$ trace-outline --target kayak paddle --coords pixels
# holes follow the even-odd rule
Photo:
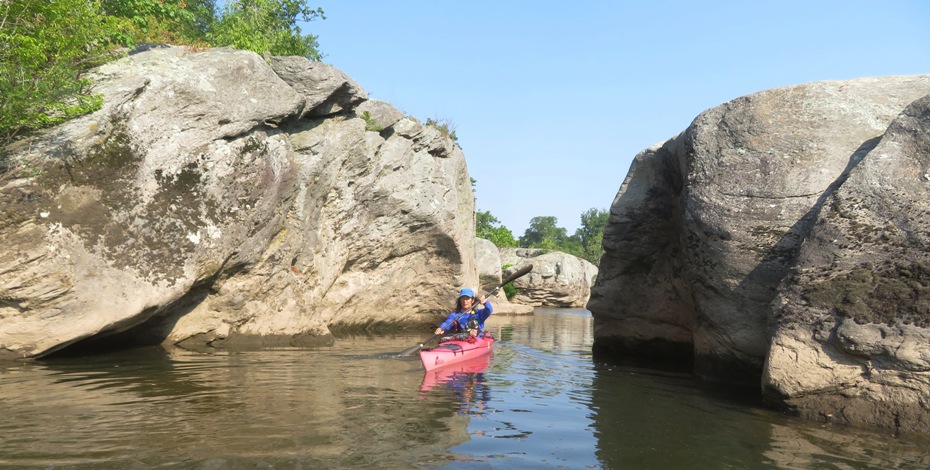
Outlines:
[[[483,296],[486,298],[494,294],[505,285],[523,276],[531,271],[534,265],[529,264],[513,274],[504,280],[500,284]],[[423,348],[424,345],[441,335],[434,335],[426,340],[399,353],[398,356],[409,356]],[[464,312],[458,316],[460,317],[468,312]]]

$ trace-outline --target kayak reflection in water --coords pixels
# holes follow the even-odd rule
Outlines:
[[[490,389],[485,380],[483,372],[474,373],[458,371],[453,373],[451,379],[446,384],[447,388],[451,390],[459,405],[458,414],[463,415],[473,414],[480,416],[485,410],[490,399]]]
[[[480,416],[487,408],[490,397],[490,387],[485,379],[485,372],[490,365],[491,354],[486,354],[451,366],[430,371],[425,374],[421,389],[424,398],[426,393],[449,393],[457,407],[456,414],[463,415],[472,414]]]
[[[463,288],[456,301],[455,311],[449,314],[445,321],[441,323],[435,331],[436,336],[446,334],[451,335],[440,338],[440,342],[452,339],[465,339],[479,337],[483,337],[485,320],[493,313],[493,306],[485,296],[476,299],[474,292],[471,288]]]

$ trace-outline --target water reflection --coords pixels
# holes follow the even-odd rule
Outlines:
[[[761,407],[758,390],[728,389],[708,386],[689,376],[611,366],[602,364],[597,366],[592,395],[599,461],[607,468],[678,468],[701,469],[737,468],[780,469],[836,468],[879,469],[925,469],[930,463],[930,442],[920,437],[896,438],[880,431],[826,426],[785,416]]]
[[[4,370],[0,376],[0,409],[6,410],[0,425],[0,465],[55,465],[120,468],[131,466],[179,465],[186,468],[289,464],[300,463],[311,468],[347,468],[376,465],[403,469],[450,453],[446,450],[466,440],[465,424],[446,400],[416,400],[422,376],[419,361],[386,359],[384,352],[395,351],[401,342],[388,338],[359,337],[342,339],[341,346],[316,350],[280,350],[228,355],[208,355],[158,349],[25,365]]]
[[[0,373],[0,467],[135,468],[163,467],[178,468],[453,468],[896,468],[923,469],[930,466],[927,439],[895,438],[883,433],[832,427],[787,418],[759,406],[757,393],[710,389],[688,377],[592,363],[592,320],[588,311],[542,310],[528,317],[492,317],[487,326],[500,340],[484,363],[462,365],[437,375],[424,373],[417,357],[396,358],[396,352],[422,340],[422,334],[340,336],[334,345],[315,349],[279,349],[237,354],[213,355],[153,348],[103,355],[5,366]]]
[[[593,373],[590,360],[591,318],[587,311],[569,311],[541,310],[532,316],[495,318],[487,327],[502,341],[496,344],[493,360],[485,376],[492,395],[485,412],[469,420],[468,427],[471,439],[451,450],[470,457],[467,462],[456,462],[453,468],[600,468],[594,450],[595,440],[590,412],[590,389]]]
[[[537,308],[533,316],[496,317],[488,323],[490,330],[505,343],[514,343],[541,351],[563,354],[576,354],[590,358],[593,341],[593,319],[587,310],[573,309],[554,309]]]
[[[464,362],[426,372],[420,390],[425,393],[446,393],[459,407],[457,411],[459,415],[479,415],[487,409],[491,394],[490,387],[485,378],[485,373],[490,363],[493,353],[474,358]]]

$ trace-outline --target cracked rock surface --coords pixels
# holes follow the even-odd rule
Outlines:
[[[703,112],[682,134],[638,154],[613,203],[604,239],[605,252],[588,306],[595,316],[595,352],[689,365],[700,376],[714,380],[761,384],[769,402],[811,417],[830,415],[832,420],[930,432],[930,353],[927,349],[930,277],[928,271],[930,132],[928,128],[929,75],[814,83],[765,91],[742,97]],[[843,402],[860,403],[839,411]]]
[[[333,67],[301,58],[271,58],[270,64],[251,52],[214,49],[200,52],[178,47],[154,47],[98,68],[89,76],[104,99],[103,109],[38,133],[9,147],[0,171],[0,358],[40,357],[69,346],[94,342],[179,345],[193,349],[242,348],[273,345],[296,346],[331,341],[331,328],[425,323],[445,311],[456,286],[476,286],[474,200],[463,153],[449,136],[367,96],[357,84]]]

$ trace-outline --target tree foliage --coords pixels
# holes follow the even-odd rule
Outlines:
[[[71,118],[99,108],[103,100],[88,93],[89,81],[82,77],[82,72],[100,62],[102,54],[108,46],[108,32],[113,28],[110,19],[99,15],[99,2],[91,0],[8,0],[0,3],[0,97],[0,144],[4,144],[21,132],[57,124]]]
[[[595,264],[599,263],[600,258],[603,254],[603,234],[609,213],[605,210],[593,208],[581,214],[581,224],[574,235],[568,236],[566,229],[557,225],[557,218],[550,216],[540,216],[532,218],[529,226],[519,241],[520,247],[531,248],[539,248],[549,251],[561,251],[587,260]]]
[[[302,34],[297,22],[324,18],[322,9],[309,8],[306,0],[229,0],[218,16],[216,0],[0,0],[0,143],[1,147],[23,132],[50,126],[100,108],[103,99],[90,93],[90,82],[83,76],[87,70],[113,57],[108,53],[118,46],[132,46],[145,42],[178,44],[228,46],[277,55],[301,55],[317,61],[321,59],[316,36]]]
[[[610,211],[594,208],[582,213],[580,226],[576,231],[574,236],[577,240],[581,247],[582,253],[581,257],[597,265],[604,252],[603,245],[603,237]]]
[[[476,214],[476,236],[485,239],[492,241],[498,248],[513,247],[517,247],[518,244],[511,231],[502,225],[499,220],[488,211],[478,211]]]
[[[548,250],[557,250],[567,240],[567,229],[557,226],[557,218],[552,216],[538,216],[531,219],[529,228],[525,230],[524,234],[520,239],[520,247],[526,247],[541,248]]]
[[[490,240],[499,248],[510,247],[538,248],[547,251],[558,251],[570,254],[587,260],[594,264],[598,264],[603,253],[603,236],[609,214],[607,210],[592,208],[581,214],[579,228],[570,237],[564,227],[559,227],[557,218],[552,216],[541,216],[533,217],[523,236],[515,240],[511,231],[501,224],[499,220],[488,211],[476,211],[476,233],[478,237]]]
[[[118,44],[127,45],[150,42],[160,42],[176,44],[189,44],[202,42],[206,32],[197,21],[209,21],[215,13],[215,0],[190,0],[189,2],[164,0],[101,0],[101,13],[107,17],[113,19],[118,27],[110,29],[111,41]]]
[[[313,9],[308,6],[305,0],[231,0],[224,8],[212,32],[209,36],[211,44],[253,51],[261,54],[267,51],[274,55],[294,55],[307,57],[313,60],[321,59],[316,35],[303,35],[297,21],[309,21],[325,18],[322,8]]]

